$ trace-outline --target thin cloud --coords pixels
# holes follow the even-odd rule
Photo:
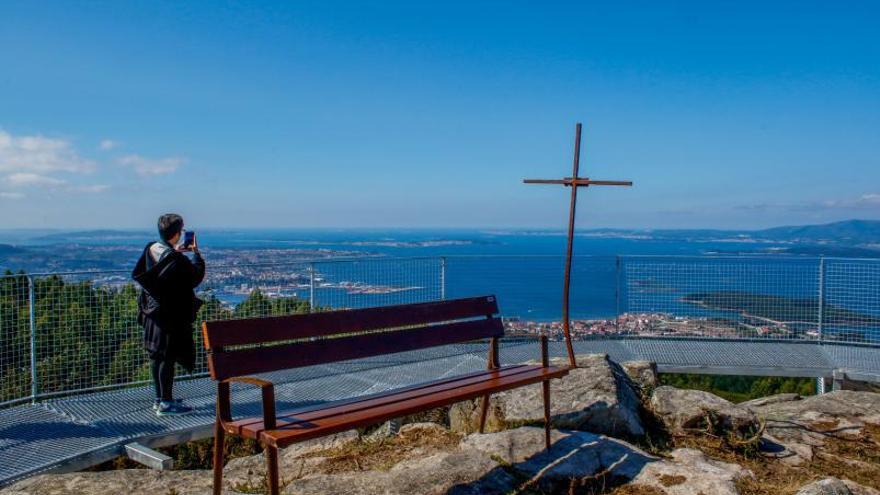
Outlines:
[[[15,200],[22,199],[26,196],[20,192],[14,192],[0,191],[0,199]]]
[[[116,148],[119,144],[118,142],[110,139],[105,139],[99,142],[99,149],[103,151],[108,151]]]
[[[100,193],[110,189],[110,185],[100,184],[94,184],[92,185],[86,185],[70,186],[65,189],[71,192],[88,194]]]
[[[65,180],[39,174],[26,172],[17,172],[9,175],[5,177],[5,181],[10,185],[14,187],[56,187],[66,184]]]
[[[734,209],[749,211],[771,211],[798,212],[822,210],[869,210],[880,209],[880,193],[867,193],[855,198],[851,198],[794,203],[760,203],[744,205],[739,205]]]
[[[68,140],[34,135],[15,136],[0,129],[0,172],[47,174],[57,172],[80,173],[92,173],[96,168],[94,162],[80,156]]]
[[[164,175],[176,172],[178,169],[186,160],[181,157],[169,157],[158,159],[151,159],[138,155],[128,155],[122,157],[117,160],[119,164],[132,168],[137,174],[144,177]]]

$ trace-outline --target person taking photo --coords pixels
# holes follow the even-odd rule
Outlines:
[[[205,274],[205,263],[200,253],[194,232],[185,232],[183,218],[176,214],[165,214],[158,218],[159,241],[149,243],[144,249],[132,273],[132,277],[143,289],[138,299],[138,322],[144,327],[144,345],[151,361],[151,370],[156,396],[153,407],[158,416],[187,414],[193,410],[172,396],[176,363],[191,372],[195,364],[195,350],[192,328],[202,301],[196,297],[194,289],[203,281]],[[192,261],[183,253],[190,251],[194,254]]]

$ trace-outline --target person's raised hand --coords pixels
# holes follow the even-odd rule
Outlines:
[[[199,250],[198,246],[197,235],[196,233],[193,233],[193,242],[191,248],[194,253],[199,254]]]

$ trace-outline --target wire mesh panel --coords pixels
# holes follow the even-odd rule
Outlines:
[[[0,405],[31,397],[31,348],[29,280],[33,283],[33,318],[37,397],[139,383],[150,380],[149,361],[143,347],[143,330],[137,322],[137,301],[139,288],[130,279],[127,270],[26,276],[4,276],[0,281]],[[207,320],[285,315],[327,309],[352,308],[437,300],[442,294],[441,259],[391,259],[372,258],[356,260],[215,266],[208,263],[205,279],[197,291],[204,304],[199,311],[193,333],[197,355],[196,364],[190,375],[198,375],[207,372],[200,322]]]
[[[554,340],[562,338],[561,315],[565,256],[461,256],[447,258],[447,295],[452,298],[493,294],[497,296],[500,309],[508,330],[514,332],[545,332]],[[616,261],[615,257],[589,256],[575,256],[572,265],[571,304],[572,333],[575,338],[584,338],[613,331],[616,312],[615,286],[616,282]]]
[[[820,261],[814,258],[767,258],[741,256],[733,257],[621,257],[620,287],[621,293],[621,314],[619,318],[620,331],[643,336],[682,336],[742,338],[804,339],[813,340],[819,337],[820,275]]]
[[[441,258],[425,258],[395,259],[370,258],[361,260],[331,261],[321,261],[313,263],[314,302],[316,309],[351,309],[422,302],[442,299],[442,278],[443,262]]]
[[[0,405],[15,400],[29,396],[31,391],[29,311],[28,282],[27,277],[20,275],[0,276]]]
[[[823,340],[855,343],[880,344],[880,260],[872,259],[848,259],[830,258],[824,260],[824,267],[823,336]]]

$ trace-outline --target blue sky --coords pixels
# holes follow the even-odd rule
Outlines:
[[[574,122],[584,122],[582,171],[594,178],[635,180],[635,188],[591,189],[580,197],[582,227],[755,227],[880,217],[880,6],[870,2],[180,2],[56,2],[50,5],[5,0],[0,9],[0,227],[136,227],[153,224],[159,212],[181,211],[191,227],[565,227],[568,191],[558,187],[522,185],[523,177],[559,177],[570,173]]]

